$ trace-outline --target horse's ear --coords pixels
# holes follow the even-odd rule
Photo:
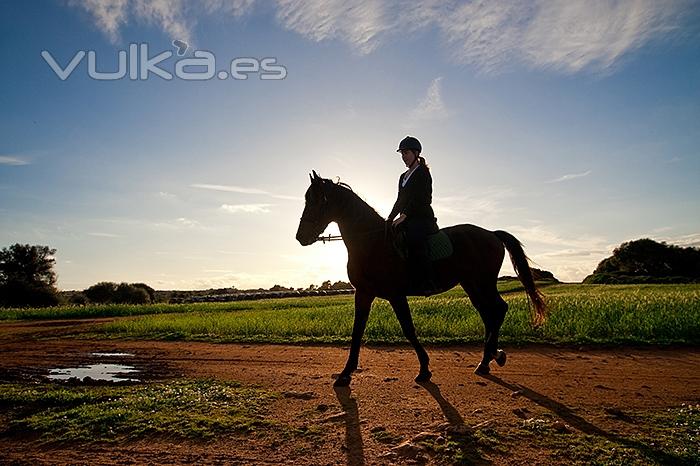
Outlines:
[[[320,176],[314,171],[316,170],[312,170],[313,175],[316,180],[320,179]]]
[[[310,174],[309,173],[310,180],[312,184],[313,184],[315,180],[314,179],[312,175]]]

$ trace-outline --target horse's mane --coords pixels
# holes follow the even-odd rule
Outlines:
[[[335,188],[335,192],[339,195],[339,202],[342,203],[342,207],[354,217],[363,216],[369,214],[373,215],[381,219],[383,219],[376,210],[365,201],[357,194],[354,191],[348,183],[341,182],[339,178],[336,182],[328,179],[323,180]]]

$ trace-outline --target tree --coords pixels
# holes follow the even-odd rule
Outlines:
[[[559,280],[554,277],[553,273],[549,271],[536,268],[532,267],[531,270],[534,280],[539,281],[548,281],[559,282]]]
[[[317,288],[320,290],[327,290],[331,289],[331,282],[330,280],[326,280]]]
[[[84,293],[91,302],[101,304],[111,303],[134,304],[145,304],[155,302],[155,290],[149,286],[143,283],[130,284],[125,282],[118,284],[111,282],[100,282],[84,290]]]
[[[91,302],[101,304],[113,302],[113,298],[118,284],[111,282],[100,282],[96,284],[91,286],[84,291],[84,293],[88,298]]]
[[[289,291],[294,289],[292,288],[288,288],[278,284],[276,284],[270,288],[269,291],[277,292],[282,291]]]
[[[56,274],[53,269],[55,262],[54,255],[57,251],[46,246],[22,244],[17,243],[0,251],[0,306],[46,306],[55,305],[59,303],[58,291],[55,286],[57,279]]]
[[[687,282],[700,281],[700,249],[691,247],[681,247],[645,238],[623,243],[613,251],[613,255],[600,262],[593,273],[584,279],[584,283],[641,283],[664,282]]]
[[[147,290],[140,286],[136,286],[126,283],[121,283],[116,288],[113,299],[115,303],[126,304],[145,304],[150,302],[150,298]]]
[[[148,285],[144,283],[133,283],[132,286],[134,287],[143,289],[148,294],[149,300],[152,304],[156,302],[155,290],[151,287]]]
[[[337,281],[331,285],[331,289],[336,290],[343,290],[352,289],[353,287],[349,282],[341,281]]]

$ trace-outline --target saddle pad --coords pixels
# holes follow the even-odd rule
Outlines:
[[[448,236],[444,231],[440,230],[440,231],[427,237],[428,247],[428,256],[431,261],[442,259],[451,256],[453,252],[453,246]]]

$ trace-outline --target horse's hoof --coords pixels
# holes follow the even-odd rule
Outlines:
[[[490,369],[488,365],[489,364],[486,364],[480,363],[474,371],[475,375],[487,375],[490,373]]]
[[[497,364],[501,367],[502,367],[506,364],[507,358],[506,352],[500,349],[496,351],[496,355],[494,359]]]
[[[416,377],[414,380],[419,383],[422,382],[429,382],[432,376],[432,372],[429,370],[424,370],[426,371],[421,371]]]
[[[333,385],[335,386],[333,387],[345,387],[349,386],[351,381],[351,377],[347,376],[339,375],[335,381]]]

